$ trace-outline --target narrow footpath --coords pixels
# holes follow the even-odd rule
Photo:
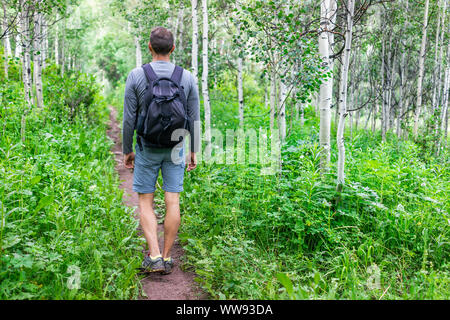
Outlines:
[[[170,275],[151,274],[142,279],[142,285],[147,297],[141,297],[141,299],[158,300],[188,300],[205,299],[205,295],[201,291],[194,280],[195,274],[181,270],[180,265],[180,258],[184,255],[183,250],[177,239],[172,249],[172,257],[176,263],[173,271]],[[117,120],[117,112],[115,108],[110,106],[110,121],[109,128],[107,132],[108,136],[115,142],[112,151],[115,155],[116,163],[116,169],[119,175],[121,183],[120,188],[124,189],[124,203],[128,206],[136,208],[135,215],[137,219],[139,215],[138,200],[138,195],[132,189],[133,173],[124,167],[123,162],[121,136],[121,132]],[[161,251],[163,247],[163,225],[162,219],[159,219],[158,232]],[[164,208],[162,203],[161,207],[157,205],[157,212],[163,212]],[[157,190],[157,192],[162,192],[162,190]],[[141,255],[144,256],[144,250]]]

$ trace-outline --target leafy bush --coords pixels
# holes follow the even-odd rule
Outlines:
[[[448,155],[426,162],[421,156],[421,148],[411,141],[399,141],[391,135],[386,143],[381,143],[378,136],[361,131],[347,144],[346,166],[347,182],[343,192],[336,194],[335,157],[329,174],[321,177],[319,170],[319,149],[317,143],[318,122],[312,107],[306,109],[308,119],[302,129],[296,124],[282,152],[283,169],[280,175],[260,176],[258,165],[202,165],[187,177],[183,205],[184,211],[181,236],[187,255],[187,265],[199,275],[197,279],[214,298],[241,299],[380,299],[449,299],[449,269],[450,235],[448,226],[450,190],[448,182],[450,177]],[[224,115],[228,101],[213,101],[213,113],[218,127],[223,129],[233,127],[236,123]]]
[[[136,274],[136,268],[139,264],[140,240],[136,234],[137,224],[130,209],[122,205],[122,194],[114,168],[115,162],[110,150],[112,142],[105,135],[108,116],[107,110],[91,77],[78,73],[70,73],[61,78],[55,65],[46,68],[45,108],[33,110],[23,118],[24,110],[22,83],[10,81],[0,86],[2,105],[1,111],[0,168],[0,214],[0,299],[126,299],[136,297],[139,293],[140,284]],[[23,143],[20,136],[22,128],[26,128]],[[22,118],[26,126],[21,128]]]

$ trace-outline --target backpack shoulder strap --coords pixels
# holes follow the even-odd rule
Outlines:
[[[171,75],[171,80],[179,86],[180,86],[181,82],[181,80],[183,73],[184,69],[179,66],[175,66],[172,76]]]
[[[158,78],[154,70],[150,64],[144,64],[142,67],[146,76],[147,80],[149,84],[154,81],[158,79]]]

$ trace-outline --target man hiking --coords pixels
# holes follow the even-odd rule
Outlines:
[[[133,190],[139,194],[140,221],[149,250],[142,263],[142,268],[147,272],[171,273],[174,263],[170,253],[176,237],[180,223],[179,193],[183,191],[183,178],[187,160],[187,172],[195,169],[197,165],[195,151],[200,136],[194,132],[194,122],[199,120],[199,103],[198,90],[195,79],[190,72],[179,67],[170,62],[170,55],[175,50],[173,34],[165,28],[158,27],[152,30],[148,46],[153,58],[152,62],[131,71],[126,82],[123,118],[123,142],[124,164],[126,168],[134,169]],[[157,233],[157,221],[153,207],[155,187],[160,169],[162,174],[166,211],[164,222],[164,246],[162,254],[159,247]],[[185,158],[183,133],[186,129],[190,135],[190,151]],[[137,133],[136,155],[133,151],[133,138],[135,129]]]

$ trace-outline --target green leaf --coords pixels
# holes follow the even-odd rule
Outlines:
[[[40,182],[41,178],[40,176],[37,176],[33,177],[30,181],[30,183],[32,186]]]
[[[277,276],[277,278],[280,282],[285,288],[287,292],[292,299],[293,296],[293,286],[292,282],[288,276],[284,273],[278,273]]]
[[[35,212],[39,212],[38,211],[52,203],[54,199],[54,196],[46,196],[42,198],[41,198],[35,210]]]

